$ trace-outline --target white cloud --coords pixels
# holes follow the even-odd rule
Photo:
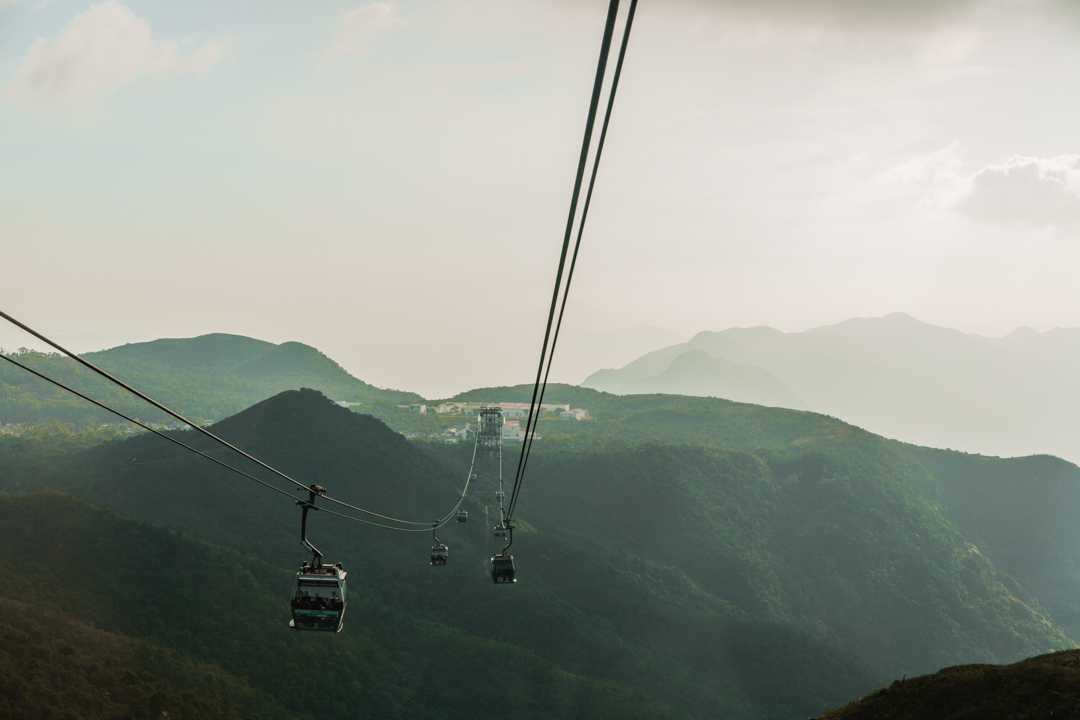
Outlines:
[[[1039,158],[1015,155],[1001,165],[988,165],[977,172],[970,178],[970,191],[956,206],[959,211],[979,219],[1003,221],[1016,221],[1039,225],[1080,225],[1080,155],[1064,155],[1051,158]]]
[[[1064,155],[1048,158],[1015,155],[1003,163],[987,165],[971,174],[963,174],[956,142],[948,147],[910,160],[887,171],[879,178],[885,185],[904,186],[917,190],[921,204],[954,211],[974,219],[995,222],[1013,222],[1037,226],[1067,227],[1080,225],[1080,155]]]
[[[180,44],[174,41],[156,41],[151,39],[151,30],[146,22],[115,0],[109,0],[74,18],[54,40],[39,39],[33,44],[2,95],[25,109],[46,108],[81,102],[109,93],[142,77],[160,78],[207,70],[229,53],[228,43],[221,39],[211,40],[189,54],[180,54]]]
[[[395,2],[374,2],[343,12],[336,20],[336,31],[333,41],[321,58],[324,62],[343,56],[355,56],[362,52],[367,42],[393,27],[404,25],[406,21],[398,15],[398,8]]]
[[[888,170],[879,179],[883,185],[901,186],[914,189],[920,194],[919,203],[940,208],[949,208],[954,206],[969,193],[970,180],[961,174],[961,160],[957,151],[959,144],[955,142],[947,147],[912,159]]]

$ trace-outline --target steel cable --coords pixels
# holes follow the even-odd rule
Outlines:
[[[96,406],[200,456],[230,471],[242,476],[295,501],[295,497],[288,492],[259,479],[239,469],[209,455],[149,426],[81,393],[54,379],[42,374],[4,354],[0,354],[0,358]],[[385,525],[343,514],[321,507],[313,507],[312,509],[365,524],[392,530],[408,532],[428,532],[431,526],[422,529],[402,528]],[[460,499],[457,506],[436,527],[442,527],[457,510],[461,503]]]
[[[571,229],[573,224],[579,190],[595,115],[596,104],[601,88],[618,0],[611,0],[609,11],[609,25],[606,29],[594,93],[579,172],[571,207],[567,235],[564,242],[551,310],[546,331],[540,364],[543,374],[542,383],[538,373],[521,453],[506,515],[506,522],[510,520],[516,507],[520,489],[529,457],[552,363],[588,213],[624,61],[637,4],[637,0],[631,0],[598,144],[578,230],[576,241],[567,276],[554,333],[551,338],[550,352],[546,352],[548,335],[550,331]]]
[[[0,316],[94,372],[152,405],[162,411],[201,433],[305,491],[310,490],[307,486],[265,463],[177,413],[72,352],[4,312],[0,310]],[[329,496],[322,496],[325,500],[380,519],[403,524],[422,526],[430,530],[430,523],[407,521],[376,513],[344,502]],[[98,403],[64,386],[70,391],[92,402]],[[126,417],[108,407],[102,406],[111,412]]]

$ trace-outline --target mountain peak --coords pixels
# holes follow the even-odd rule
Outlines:
[[[924,324],[916,318],[906,313],[897,311],[897,312],[888,313],[880,318],[883,321],[897,323],[901,322],[910,323]]]
[[[1015,329],[1002,338],[1006,340],[1021,340],[1030,338],[1039,335],[1039,333],[1029,326],[1022,326]]]

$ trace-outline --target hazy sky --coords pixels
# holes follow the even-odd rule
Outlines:
[[[225,332],[314,344],[368,382],[440,396],[475,386],[529,381],[534,371],[606,7],[604,0],[517,3],[498,0],[355,2],[188,2],[0,0],[0,308],[85,349],[135,340]],[[572,336],[648,324],[682,334],[764,323],[788,331],[900,310],[928,322],[996,336],[1024,324],[1040,330],[1080,323],[1080,15],[1050,1],[950,2],[641,0],[568,315]],[[20,333],[3,329],[0,346],[31,345]],[[554,376],[577,382],[585,375],[556,363]]]

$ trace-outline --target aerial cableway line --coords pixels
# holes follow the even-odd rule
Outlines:
[[[573,252],[563,285],[563,275],[576,216],[578,203],[600,96],[619,0],[611,0],[578,167],[543,343],[520,455],[503,524],[508,525],[516,508],[536,429],[569,292],[581,244],[582,237],[618,87],[638,0],[631,1],[604,117]]]
[[[291,617],[289,626],[295,630],[340,632],[347,603],[346,573],[341,563],[323,564],[323,554],[307,539],[307,517],[309,510],[322,511],[332,515],[364,524],[402,532],[427,532],[427,528],[422,529],[391,526],[333,511],[316,505],[316,498],[325,496],[324,488],[316,484],[306,487],[300,486],[310,494],[307,500],[297,500],[288,492],[220,460],[127,415],[23,364],[1,352],[0,358],[43,380],[207,460],[288,498],[301,508],[301,545],[314,555],[311,562],[305,561],[297,574],[290,599]],[[435,521],[432,531],[449,522],[459,511],[473,476],[470,466],[470,475],[456,504],[446,516]],[[205,434],[299,486],[295,481],[210,433]],[[0,315],[77,360],[82,360],[0,311]],[[150,399],[153,404],[195,428],[202,429]],[[360,508],[354,508],[373,516],[395,520]],[[447,546],[443,545],[442,559],[445,564]],[[348,507],[354,506],[338,502]],[[135,391],[141,397],[147,397]]]

